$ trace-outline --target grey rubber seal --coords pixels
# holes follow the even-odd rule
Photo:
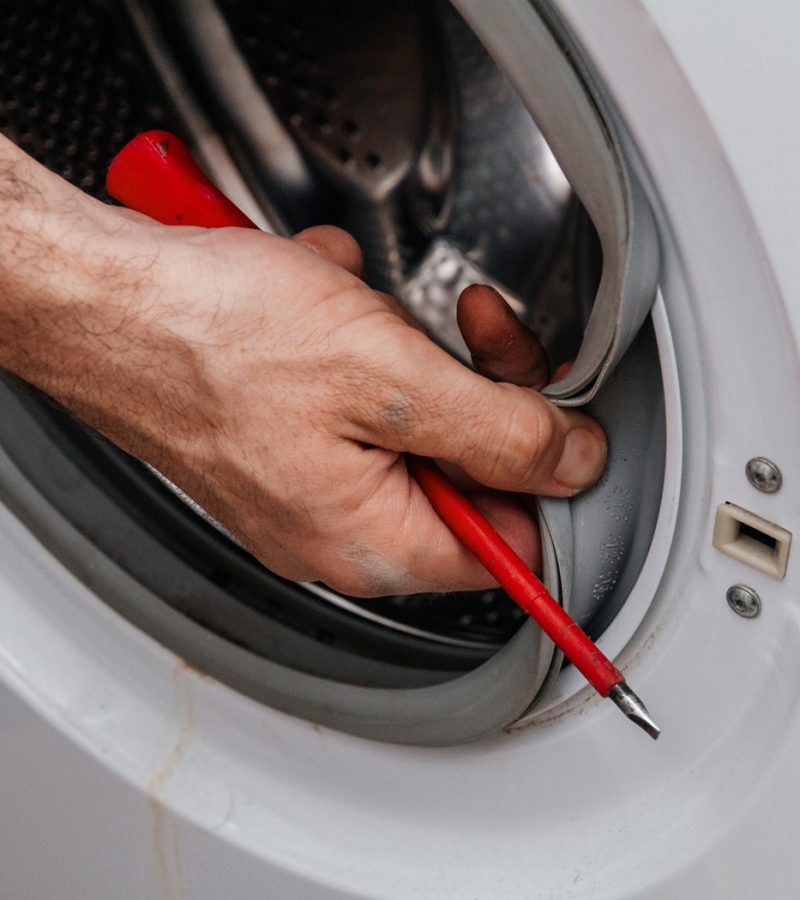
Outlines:
[[[393,689],[362,687],[304,673],[266,659],[224,640],[181,614],[143,586],[109,558],[99,554],[94,543],[61,514],[20,471],[6,452],[0,449],[0,498],[51,552],[106,603],[143,631],[153,636],[193,666],[248,695],[275,708],[343,731],[383,741],[427,745],[463,744],[493,732],[517,719],[530,704],[531,695],[546,677],[551,654],[542,651],[542,633],[529,621],[495,656],[472,672],[444,683],[415,688]]]
[[[559,600],[581,626],[599,634],[619,610],[636,579],[647,554],[658,513],[663,478],[665,445],[663,399],[656,343],[650,323],[644,324],[656,295],[660,256],[655,220],[644,192],[627,161],[613,123],[574,52],[566,52],[555,35],[556,24],[548,4],[513,0],[491,5],[477,0],[453,0],[457,7],[518,91],[587,212],[599,236],[603,254],[602,277],[579,352],[569,374],[543,392],[559,405],[582,406],[604,426],[609,439],[609,456],[605,477],[590,491],[570,501],[543,499],[539,502],[542,547],[549,588],[557,588]],[[541,697],[561,662],[560,654],[554,655],[549,676],[540,688]]]
[[[592,489],[568,501],[540,498],[539,506],[544,556],[554,558],[562,603],[579,625],[599,635],[620,609],[629,594],[647,556],[660,507],[666,448],[664,401],[655,337],[651,323],[647,320],[630,349],[585,410],[604,426],[609,442],[608,463],[603,477]]]
[[[454,0],[454,4],[482,41],[519,93],[592,221],[600,239],[603,256],[602,278],[580,349],[569,375],[545,389],[545,393],[561,405],[578,406],[590,400],[628,349],[649,312],[655,297],[659,265],[659,249],[656,226],[647,198],[629,165],[599,93],[591,88],[591,81],[576,70],[580,64],[575,55],[562,47],[538,11],[526,0],[505,0],[501,3],[487,3],[483,0]],[[541,3],[543,13],[550,7]]]

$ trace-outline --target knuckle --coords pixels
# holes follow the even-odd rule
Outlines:
[[[361,249],[359,244],[355,237],[348,231],[338,226],[332,225],[322,226],[328,235],[341,243],[343,247],[350,249],[355,253],[360,253]]]
[[[359,596],[358,590],[360,586],[356,581],[343,572],[334,569],[327,574],[323,573],[318,580],[334,591],[349,596]]]
[[[384,429],[399,435],[404,435],[412,430],[417,419],[416,405],[410,395],[402,389],[395,387],[389,387],[382,396],[377,410],[380,422]]]
[[[349,232],[335,226],[331,226],[332,230],[331,236],[337,247],[338,253],[343,260],[347,260],[350,267],[356,269],[360,269],[363,264],[363,257],[362,250],[357,240]]]
[[[351,391],[351,402],[361,407],[362,417],[371,430],[386,442],[390,449],[405,449],[406,440],[417,431],[425,414],[418,390],[404,372],[396,367],[377,365],[373,363],[365,363],[360,378],[360,391]]]
[[[328,586],[348,596],[364,598],[380,597],[396,593],[401,587],[407,574],[394,553],[387,545],[390,540],[386,532],[385,523],[368,519],[360,519],[356,516],[350,526],[350,536],[342,538],[340,543],[326,562],[322,579]]]
[[[351,587],[348,567],[342,564],[341,560],[334,558],[317,560],[315,575],[314,580],[322,583],[326,586],[341,593],[348,593],[348,589]]]
[[[505,489],[529,488],[535,485],[540,475],[543,463],[550,457],[552,449],[557,442],[558,432],[554,418],[548,408],[517,404],[506,416],[493,446],[487,455],[489,462],[488,474],[492,484]]]
[[[538,460],[543,456],[548,455],[557,442],[561,432],[557,427],[555,418],[549,406],[543,405],[529,417],[530,425],[528,430],[529,440],[529,453]]]
[[[365,427],[370,438],[384,448],[400,451],[405,449],[408,437],[414,433],[419,419],[417,405],[411,396],[399,388],[388,387],[384,389],[368,390],[352,398],[350,402],[351,414],[354,420]]]
[[[391,592],[384,589],[378,580],[365,573],[346,565],[332,565],[318,579],[331,589],[341,594],[352,597],[365,598],[380,596]]]

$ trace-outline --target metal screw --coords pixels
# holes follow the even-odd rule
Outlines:
[[[782,475],[780,470],[774,462],[764,457],[756,457],[748,461],[746,468],[746,474],[749,481],[757,490],[766,493],[774,493],[781,489],[782,483]]]
[[[728,603],[731,609],[739,615],[745,618],[754,618],[760,614],[762,606],[761,599],[755,590],[743,584],[737,584],[732,586],[727,590],[726,597]]]

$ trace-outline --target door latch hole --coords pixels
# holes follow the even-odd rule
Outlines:
[[[768,575],[780,579],[785,576],[792,536],[786,529],[730,502],[718,506],[713,539],[713,546],[722,552]]]

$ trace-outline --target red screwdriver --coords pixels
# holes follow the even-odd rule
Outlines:
[[[661,732],[642,702],[626,683],[623,675],[571,618],[520,558],[470,502],[463,496],[434,462],[407,454],[408,468],[441,519],[492,575],[511,598],[533,619],[602,696],[610,698],[628,717],[656,740]],[[107,177],[107,188],[110,195],[128,207],[143,213],[164,224],[210,227],[258,227],[209,181],[193,160],[187,147],[179,138],[165,131],[149,131],[137,136],[120,151],[111,164]]]

